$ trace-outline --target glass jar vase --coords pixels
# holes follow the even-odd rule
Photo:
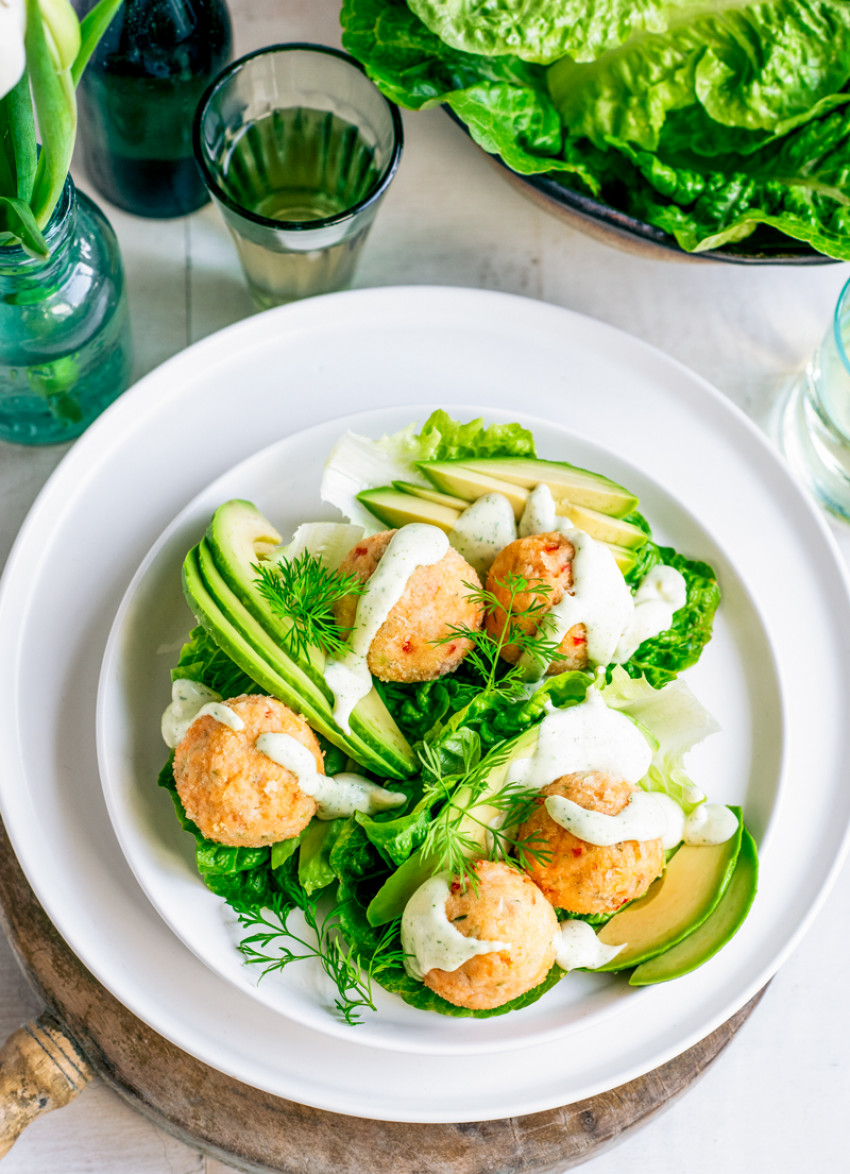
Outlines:
[[[57,443],[77,437],[130,383],[132,353],[122,260],[113,229],[97,206],[74,187],[70,176],[44,234],[51,254],[46,260],[32,257],[18,246],[0,247],[0,439],[30,445]]]

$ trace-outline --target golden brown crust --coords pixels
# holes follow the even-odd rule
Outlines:
[[[495,559],[488,574],[486,588],[496,596],[501,606],[487,612],[484,628],[495,639],[500,638],[508,622],[507,608],[510,602],[509,593],[505,585],[508,575],[521,576],[533,587],[543,584],[552,588],[547,596],[542,596],[531,591],[516,594],[513,602],[514,626],[531,636],[536,633],[541,618],[569,592],[573,584],[572,566],[575,550],[568,537],[558,531],[518,538],[502,550]],[[587,632],[584,624],[576,624],[568,631],[561,642],[557,653],[547,670],[548,675],[570,670],[582,669],[587,666]],[[502,650],[502,658],[513,664],[519,659],[521,649],[515,644],[508,644]],[[522,613],[542,602],[543,608],[536,616],[523,618]]]
[[[305,720],[275,698],[244,694],[226,703],[244,721],[244,729],[235,732],[208,714],[194,720],[175,752],[174,777],[186,813],[205,837],[215,842],[238,847],[262,847],[293,837],[307,825],[317,810],[316,800],[302,793],[295,775],[255,748],[257,736],[270,731],[289,734],[313,753],[319,773],[324,773],[323,758],[317,739]]]
[[[474,956],[453,972],[433,969],[424,976],[425,985],[454,1005],[476,1010],[499,1007],[532,989],[544,980],[554,962],[557,921],[554,911],[531,881],[517,870],[502,862],[481,861],[476,867],[478,882],[477,891],[470,885],[465,890],[455,881],[446,904],[447,917],[463,935],[483,941],[501,941],[510,944],[511,949]]]
[[[542,790],[534,813],[517,830],[517,839],[536,837],[545,841],[551,855],[548,859],[530,859],[526,871],[553,906],[584,914],[612,913],[626,903],[642,895],[663,869],[664,856],[661,839],[624,841],[610,846],[594,845],[581,840],[551,819],[543,803],[548,795],[560,795],[584,807],[608,815],[617,815],[626,805],[635,788],[624,780],[603,772],[589,771],[562,776]]]
[[[417,568],[410,577],[403,593],[372,641],[367,658],[370,673],[384,681],[408,682],[430,680],[455,670],[473,645],[468,639],[458,638],[443,644],[436,643],[458,626],[479,630],[483,621],[483,608],[470,597],[465,583],[480,586],[476,571],[451,547],[438,563]],[[340,573],[353,575],[361,582],[366,582],[373,573],[396,531],[389,530],[364,539],[341,562]],[[355,624],[358,596],[348,595],[335,605],[334,612],[340,626],[350,628]]]

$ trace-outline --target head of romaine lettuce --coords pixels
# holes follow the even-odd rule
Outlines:
[[[388,97],[414,110],[444,102],[464,122],[475,142],[521,174],[551,174],[573,189],[594,195],[673,235],[683,249],[697,251],[740,242],[755,232],[785,234],[835,258],[850,259],[850,182],[846,166],[850,119],[850,4],[842,0],[667,0],[503,0],[487,5],[465,0],[343,0],[343,42]]]

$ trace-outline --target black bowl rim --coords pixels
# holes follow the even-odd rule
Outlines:
[[[715,261],[741,265],[818,265],[839,263],[836,259],[819,252],[805,242],[797,242],[797,247],[788,252],[755,253],[731,248],[692,252],[683,249],[672,234],[637,219],[601,201],[573,190],[545,173],[527,175],[515,171],[497,155],[484,151],[489,157],[514,178],[535,190],[552,202],[603,228],[610,228],[620,236],[639,240],[675,255],[678,259]],[[464,121],[445,103],[443,108],[450,118],[471,139],[471,133]]]

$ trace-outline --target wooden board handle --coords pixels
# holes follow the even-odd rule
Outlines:
[[[23,1130],[36,1118],[53,1109],[62,1107],[75,1097],[92,1079],[93,1071],[74,1043],[51,1014],[46,1012],[36,1020],[24,1025],[12,1034],[0,1050],[0,1160],[7,1153]]]

